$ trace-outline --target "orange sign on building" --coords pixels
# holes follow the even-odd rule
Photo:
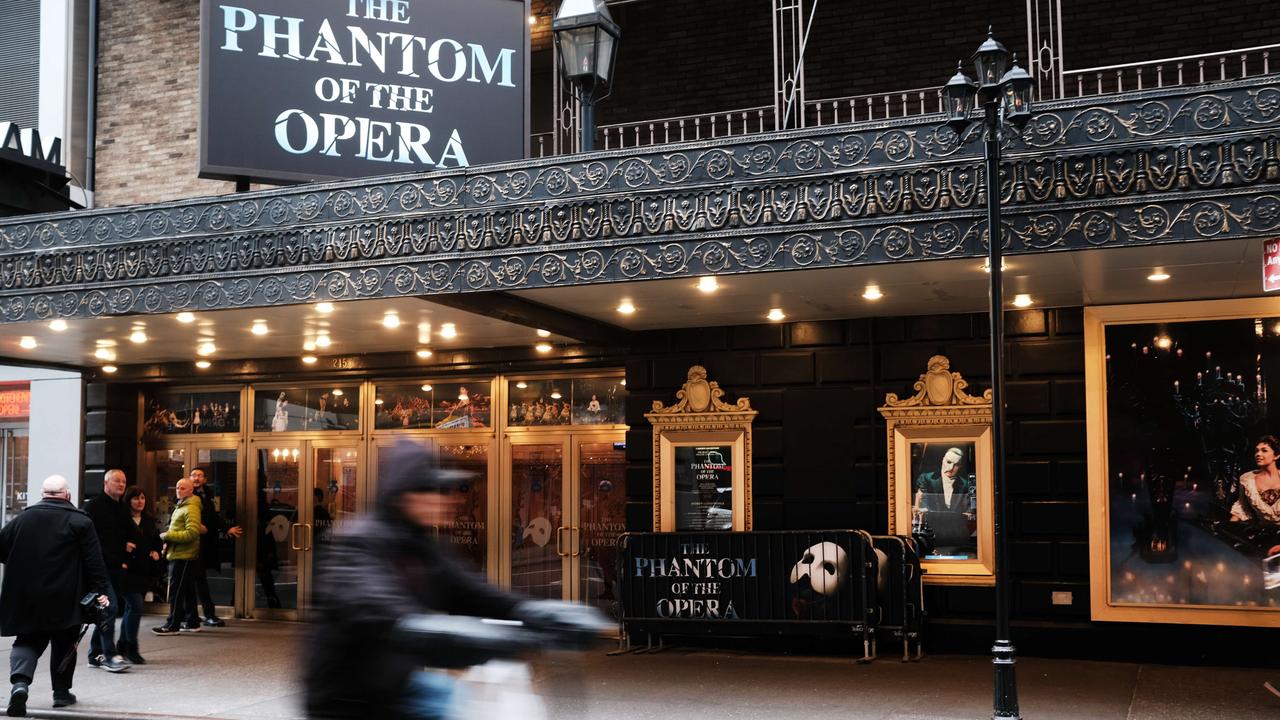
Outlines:
[[[30,409],[30,392],[29,385],[0,386],[0,420],[8,420],[25,419],[29,417]]]

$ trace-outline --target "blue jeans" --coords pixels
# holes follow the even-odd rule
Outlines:
[[[91,637],[89,655],[91,657],[101,654],[109,657],[117,654],[115,643],[115,620],[121,613],[119,588],[122,580],[120,572],[108,572],[109,581],[108,586],[109,610],[111,617],[110,621],[100,626],[95,626]]]
[[[405,689],[401,705],[402,715],[410,720],[447,720],[455,716],[455,712],[459,709],[457,705],[461,695],[458,683],[446,674],[419,670],[412,675]]]
[[[119,641],[126,642],[136,647],[138,640],[138,632],[144,609],[144,598],[143,593],[125,591],[123,595],[124,612],[119,633]]]

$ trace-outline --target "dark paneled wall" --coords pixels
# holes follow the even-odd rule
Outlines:
[[[759,413],[754,429],[754,501],[756,530],[860,527],[877,533],[887,532],[887,483],[885,425],[877,409],[889,391],[907,397],[931,355],[946,354],[976,394],[989,386],[988,330],[985,315],[942,315],[938,316],[816,322],[657,332],[645,335],[627,367],[631,529],[646,529],[651,515],[651,431],[643,415],[654,399],[672,403],[690,364],[702,364],[732,399],[746,394]],[[1011,502],[1011,549],[1015,583],[1015,615],[1020,618],[1088,618],[1088,586],[1082,314],[1078,309],[1024,311],[1008,315],[1009,486]],[[988,617],[992,600],[989,589],[930,587],[930,612],[941,617]],[[1074,601],[1069,605],[1051,605],[1053,591],[1070,591]]]
[[[86,385],[85,416],[84,489],[86,498],[101,494],[103,477],[108,468],[124,469],[131,485],[136,481],[138,410],[136,387],[127,385],[92,382]]]

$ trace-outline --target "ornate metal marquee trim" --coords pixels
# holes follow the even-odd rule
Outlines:
[[[719,145],[703,143],[540,160],[367,182],[330,183],[154,205],[30,217],[0,222],[0,321],[14,322],[59,316],[165,312],[350,298],[528,288],[717,272],[752,272],[982,254],[985,244],[983,174],[976,138],[961,138],[933,117],[758,136]],[[1272,234],[1280,225],[1280,76],[1217,85],[1174,89],[1048,104],[1019,138],[1009,138],[1000,187],[1006,207],[1005,242],[1011,253]]]

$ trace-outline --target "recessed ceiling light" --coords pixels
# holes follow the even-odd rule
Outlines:
[[[332,392],[332,393],[335,397],[339,397],[345,394],[343,390],[339,388],[335,388]]]
[[[433,386],[429,384],[425,384],[421,386],[422,391],[426,392],[430,392],[433,390]]]
[[[551,332],[543,329],[538,329],[536,332],[538,337],[546,338],[551,336]]]
[[[136,344],[141,344],[147,342],[148,338],[144,330],[134,330],[129,337],[130,341]]]
[[[990,273],[991,269],[990,261],[989,258],[983,261],[982,268],[983,272]],[[1002,272],[1008,270],[1008,266],[1007,261],[1003,256],[1001,259],[1001,268]]]
[[[1148,275],[1147,280],[1154,282],[1160,282],[1165,281],[1171,278],[1171,275],[1162,269],[1157,269],[1151,273],[1153,274]]]
[[[301,358],[301,361],[305,364],[316,364],[317,360],[316,356],[312,355],[306,355]]]
[[[33,349],[37,347],[37,342],[35,338],[31,336],[23,336],[19,342],[19,346],[24,349]]]
[[[877,285],[867,285],[862,296],[866,300],[874,301],[882,298],[883,294]]]
[[[330,336],[326,334],[316,336],[314,343],[316,347],[325,348],[329,347],[332,343]]]
[[[1012,303],[1016,307],[1023,308],[1031,306],[1033,304],[1033,300],[1029,294],[1017,294]]]
[[[67,322],[63,319],[53,319],[49,324],[49,327],[56,332],[64,332],[68,327]]]
[[[401,325],[399,315],[393,312],[387,312],[382,319],[382,324],[389,329],[394,329],[399,327]]]
[[[430,322],[419,322],[417,325],[417,343],[423,345],[431,343],[432,326]]]
[[[115,359],[116,355],[115,352],[107,348],[100,347],[94,351],[94,357],[101,360],[111,361]]]
[[[181,312],[176,315],[176,320],[181,323],[188,324],[193,323],[196,319],[194,314],[190,312]]]
[[[553,349],[551,344],[543,342],[535,345],[535,350],[540,353],[548,353]]]
[[[636,312],[636,308],[630,299],[622,301],[616,308],[617,312],[626,315],[632,314]]]
[[[384,404],[384,400],[380,397],[375,399],[374,403],[376,406],[380,406]]]
[[[210,367],[211,363],[206,360],[200,360],[195,363],[196,367],[200,369],[206,369]]]
[[[712,276],[704,276],[699,279],[697,286],[698,290],[704,293],[712,293],[719,289],[719,286],[716,278]]]
[[[255,321],[251,328],[252,334],[260,336],[268,335],[269,331],[268,325],[263,321]]]
[[[447,339],[453,339],[458,335],[455,323],[445,323],[441,325],[440,336]]]
[[[105,365],[100,369],[105,373],[111,374],[117,372],[118,368],[114,365]]]
[[[516,383],[516,387],[519,389],[525,389],[528,387],[527,383],[523,381],[520,381]]]
[[[304,341],[303,347],[304,351],[311,352],[315,350],[316,346],[315,342],[311,340]]]
[[[416,351],[416,355],[420,358],[425,359],[431,358],[433,355],[433,350],[423,348]]]
[[[782,321],[786,316],[781,308],[771,308],[766,316],[767,319],[771,321]]]
[[[334,309],[334,305],[329,302],[319,302],[314,307],[315,311],[320,314],[327,314],[332,313]]]
[[[216,352],[216,345],[211,341],[205,341],[200,343],[197,349],[197,354],[201,356],[207,356]]]
[[[561,399],[562,395],[557,390],[553,390],[550,394],[551,399],[557,400]]]

